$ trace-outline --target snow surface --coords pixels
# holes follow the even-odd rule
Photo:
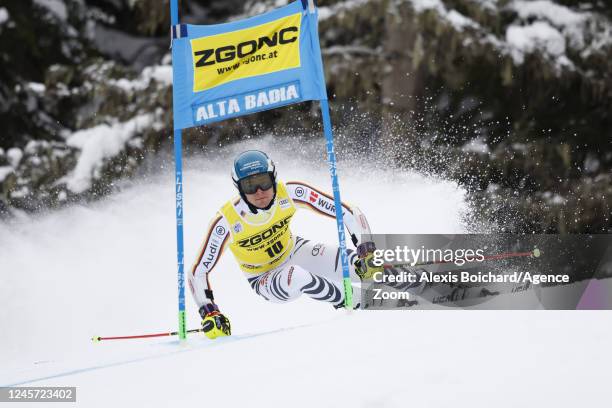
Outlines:
[[[530,25],[526,26],[520,26],[512,25],[507,28],[506,35],[506,41],[512,48],[511,55],[517,64],[523,63],[524,59],[524,55],[539,50],[550,56],[559,57],[565,55],[566,46],[565,39],[559,31],[546,22],[538,21]]]
[[[519,14],[521,18],[526,19],[530,17],[537,17],[549,20],[553,24],[560,27],[567,26],[573,26],[581,24],[587,20],[588,13],[574,11],[567,7],[548,0],[532,0],[528,1],[518,0],[511,3],[510,7]]]
[[[519,17],[525,21],[535,18],[545,21],[558,29],[563,34],[569,45],[575,48],[580,49],[585,47],[585,31],[586,23],[589,19],[593,20],[593,14],[588,12],[577,12],[565,6],[554,3],[548,0],[524,1],[518,0],[508,5],[511,9],[518,13]],[[600,37],[602,33],[591,33],[591,36]]]
[[[34,0],[34,3],[46,9],[56,16],[61,20],[65,21],[68,15],[66,6],[63,0]]]
[[[9,14],[7,9],[3,7],[0,7],[0,26],[9,20]]]
[[[72,173],[68,175],[66,180],[68,189],[76,193],[80,193],[90,188],[96,172],[101,168],[104,159],[114,157],[124,149],[126,144],[137,132],[153,125],[155,115],[149,114],[143,114],[133,118],[126,122],[122,122],[109,125],[104,124],[87,129],[78,131],[70,135],[67,139],[67,145],[81,149],[77,164]]]
[[[412,6],[417,13],[421,13],[428,10],[435,10],[440,16],[448,21],[457,31],[461,31],[465,28],[468,27],[476,29],[481,26],[475,21],[453,9],[449,10],[444,5],[441,0],[409,0]]]
[[[70,207],[58,213],[0,225],[0,298],[4,301],[0,313],[0,385],[77,386],[77,403],[65,406],[102,407],[114,406],[265,407],[485,407],[552,406],[556,408],[599,405],[607,399],[612,336],[608,312],[357,311],[350,315],[306,298],[284,305],[269,303],[254,294],[229,254],[225,254],[211,278],[219,306],[231,318],[234,336],[214,342],[195,334],[182,346],[172,338],[92,343],[89,337],[158,332],[176,329],[176,285],[174,176],[169,162],[164,173],[125,186],[122,192],[94,205]],[[381,170],[353,159],[338,165],[343,199],[360,206],[378,233],[456,233],[464,231],[465,193],[453,184],[408,172],[400,173]],[[321,186],[329,186],[322,138],[315,141],[320,149],[309,149],[310,144],[266,141],[246,142],[185,163],[185,264],[188,272],[211,216],[235,192],[229,177],[230,158],[238,151],[259,146],[274,157],[282,180],[300,179]],[[336,240],[335,222],[304,210],[297,213],[291,228],[299,235],[332,243]],[[197,311],[188,293],[188,327],[198,327]]]
[[[23,153],[21,149],[15,147],[7,150],[6,155],[8,160],[11,165],[11,166],[16,167],[18,166],[23,156]]]
[[[499,0],[472,0],[472,1],[481,5],[482,7],[491,11],[497,11],[498,1]]]
[[[46,91],[46,87],[44,84],[35,82],[29,82],[28,84],[27,82],[27,87],[33,91],[37,93],[43,93]]]
[[[420,13],[426,10],[431,10],[433,9],[441,12],[446,10],[441,0],[409,0],[412,4],[415,11]]]
[[[333,15],[340,14],[353,9],[361,7],[369,3],[372,0],[348,0],[341,2],[337,3],[331,6],[327,6],[317,7],[318,13],[318,20],[322,21],[329,18]]]
[[[140,76],[132,81],[125,78],[117,79],[111,79],[109,83],[126,91],[131,92],[139,90],[143,90],[147,88],[153,80],[163,85],[168,86],[172,85],[172,65],[156,65],[144,68]]]
[[[6,177],[14,171],[14,168],[11,166],[0,166],[0,183],[2,183]]]

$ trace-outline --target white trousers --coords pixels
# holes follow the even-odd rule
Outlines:
[[[257,294],[272,302],[281,303],[292,301],[305,294],[316,300],[327,302],[337,307],[341,306],[344,302],[344,297],[342,264],[338,246],[316,243],[296,236],[296,242],[289,259],[277,268],[248,279],[251,286]],[[354,263],[357,258],[355,251],[351,249],[347,249],[351,281],[355,283],[360,281],[354,270]],[[361,297],[360,288],[353,286],[353,305],[359,305]]]

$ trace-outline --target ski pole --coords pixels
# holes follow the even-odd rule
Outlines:
[[[127,336],[119,336],[107,337],[95,336],[90,339],[94,342],[99,342],[105,340],[119,340],[128,339],[149,338],[169,336],[175,336],[179,334],[178,330],[173,332],[169,332],[150,334],[137,335]],[[196,329],[187,330],[186,333],[194,333],[203,332],[202,328]]]
[[[485,256],[483,260],[497,260],[518,257],[532,257],[537,258],[541,256],[541,252],[537,247],[533,251],[525,252],[507,253]],[[418,263],[413,265],[410,263],[385,264],[381,265],[385,268],[402,267],[408,266],[413,267],[429,265],[438,264],[445,264],[455,262],[453,261],[431,261],[427,262]]]

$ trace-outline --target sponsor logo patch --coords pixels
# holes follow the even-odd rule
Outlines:
[[[220,243],[216,240],[211,240],[211,241],[208,246],[208,250],[206,256],[202,261],[202,265],[207,268],[207,269],[211,267],[212,262],[215,260],[220,248]]]
[[[215,228],[215,234],[221,236],[225,235],[226,231],[224,227],[220,225]]]
[[[242,263],[241,266],[247,269],[255,269],[259,266],[255,265],[254,265]]]
[[[294,268],[295,267],[291,266],[288,273],[287,284],[290,285],[291,283],[292,275]]]
[[[304,189],[302,187],[298,187],[295,189],[295,193],[297,197],[302,197],[304,194]]]
[[[370,229],[369,228],[368,224],[365,218],[362,214],[360,214],[359,219],[363,229],[366,230]]]
[[[323,198],[319,198],[318,202],[318,206],[321,208],[326,210],[334,214],[335,214],[335,205],[331,203],[327,200]]]
[[[269,239],[274,236],[279,235],[287,229],[290,220],[292,216],[289,216],[278,222],[274,224],[265,230],[241,240],[237,242],[240,247],[247,248],[252,247],[261,243],[264,241]]]
[[[241,223],[240,222],[236,222],[233,227],[234,232],[236,233],[240,233],[243,229],[243,227]]]
[[[301,25],[301,12],[285,17],[257,26],[216,35],[203,37],[191,40],[194,73],[193,92],[201,92],[237,80],[300,67],[300,50],[299,41]]]
[[[301,97],[300,87],[298,82],[293,82],[242,94],[227,98],[210,101],[204,104],[191,106],[195,123],[202,124],[238,116],[251,112],[268,109],[300,101]]]
[[[280,200],[279,201],[279,206],[284,209],[288,208],[290,206],[289,199],[282,199]]]
[[[325,248],[323,244],[320,243],[315,245],[314,246],[311,252],[312,256],[323,255]]]
[[[318,193],[311,191],[309,197],[309,201],[313,203],[315,203],[316,202],[318,197],[319,197]]]

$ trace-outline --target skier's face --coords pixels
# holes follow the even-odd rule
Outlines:
[[[265,190],[258,188],[256,192],[252,194],[245,194],[248,201],[253,205],[258,208],[264,208],[269,205],[273,198],[274,192],[272,187]]]

